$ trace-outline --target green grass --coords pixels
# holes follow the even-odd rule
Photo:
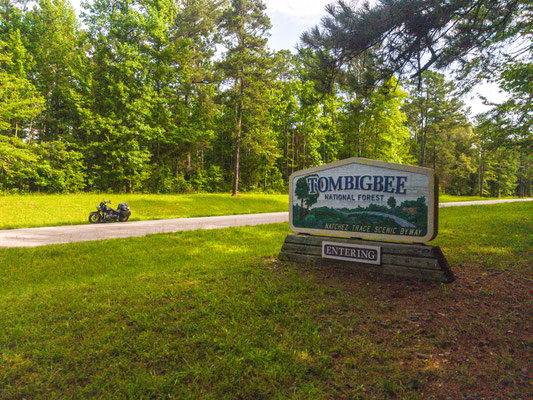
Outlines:
[[[12,195],[0,196],[0,229],[5,229],[80,224],[88,224],[88,216],[103,199],[112,201],[111,206],[116,208],[120,202],[128,202],[132,211],[131,220],[144,220],[210,216],[255,213],[288,211],[288,195],[244,194],[238,197],[233,197],[228,194],[195,194],[191,195],[139,194],[107,194],[82,193],[78,194],[42,195]],[[439,202],[451,202],[477,200],[482,198],[442,195]]]
[[[527,367],[528,342],[527,325],[531,319],[532,203],[519,203],[503,205],[442,209],[439,242],[458,278],[456,282],[446,285],[275,262],[275,258],[288,231],[286,224],[191,232],[25,249],[1,249],[0,257],[0,399],[128,399],[401,399],[454,398],[475,394],[485,398],[508,398],[530,387],[520,371]],[[488,349],[472,343],[490,343]],[[510,281],[507,292],[500,287]]]
[[[440,196],[439,194],[439,203],[450,202],[472,201],[494,200],[501,199],[509,199],[514,198],[509,196],[505,197],[496,198],[492,197],[468,196],[458,196],[445,194],[441,194]]]
[[[533,201],[523,203],[506,203],[495,205],[484,205],[461,207],[450,207],[439,210],[439,219],[438,236],[433,243],[450,249],[448,256],[454,263],[461,263],[468,262],[469,265],[486,266],[505,269],[519,269],[533,266]]]
[[[112,200],[111,206],[116,208],[120,202],[128,203],[132,212],[131,220],[145,220],[226,215],[284,211],[288,209],[288,195],[244,194],[234,198],[229,194],[201,194],[183,195],[147,194],[109,194],[81,193],[79,194],[42,195],[16,195],[0,196],[0,229],[77,224],[88,223],[88,216],[102,200]]]

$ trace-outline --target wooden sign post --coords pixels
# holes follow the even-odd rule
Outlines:
[[[333,265],[351,268],[358,268],[387,274],[449,282],[453,281],[454,277],[442,252],[438,246],[430,246],[423,243],[435,238],[438,231],[438,183],[433,169],[396,164],[360,158],[352,158],[322,166],[295,172],[290,178],[290,227],[296,234],[288,234],[279,256],[280,260],[310,263],[317,265]]]

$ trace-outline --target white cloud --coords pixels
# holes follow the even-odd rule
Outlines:
[[[335,1],[333,0],[263,0],[267,7],[267,14],[277,13],[292,17],[301,18],[317,17],[317,20],[325,14],[325,6]]]

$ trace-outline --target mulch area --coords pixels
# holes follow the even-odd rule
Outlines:
[[[398,363],[397,371],[404,371],[410,386],[397,392],[376,393],[368,398],[403,398],[408,393],[415,391],[420,399],[533,399],[533,337],[531,327],[533,316],[533,275],[530,269],[520,271],[492,270],[482,266],[452,265],[456,280],[448,285],[360,272],[348,272],[331,267],[314,267],[291,264],[306,274],[313,274],[320,284],[342,288],[344,294],[356,304],[358,300],[370,305],[370,309],[361,311],[368,321],[354,328],[367,337],[371,337],[382,350],[390,349],[390,354],[403,354],[393,363]]]

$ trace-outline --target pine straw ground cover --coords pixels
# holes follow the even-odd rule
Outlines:
[[[109,399],[528,399],[533,396],[532,335],[533,203],[519,203],[477,207],[442,209],[439,242],[457,278],[449,285],[279,262],[275,259],[288,230],[286,224],[159,235],[146,237],[0,251],[0,399],[104,398]]]

